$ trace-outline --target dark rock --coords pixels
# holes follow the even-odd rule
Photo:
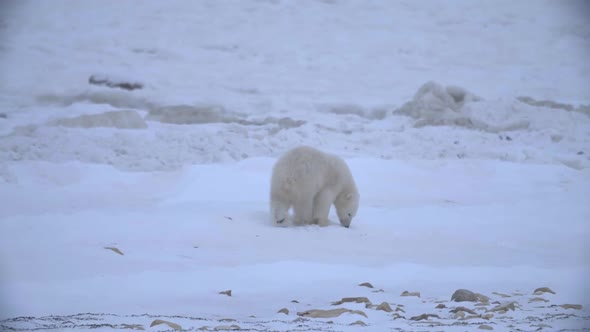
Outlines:
[[[426,320],[430,318],[436,318],[440,319],[440,316],[439,316],[435,314],[425,314],[427,313],[417,316],[411,317],[410,320],[418,321],[422,320]]]
[[[542,287],[534,290],[533,294],[536,295],[543,295],[541,294],[546,293],[557,294],[554,291],[547,287]]]
[[[106,77],[95,75],[91,75],[88,80],[88,83],[93,85],[106,86],[112,88],[118,88],[130,91],[143,88],[143,84],[136,82],[131,82],[112,80]]]
[[[450,312],[453,313],[458,313],[456,312],[460,311],[466,312],[473,315],[477,314],[476,312],[468,308],[464,307],[456,307],[458,308],[451,309]]]
[[[473,302],[478,301],[478,297],[477,294],[471,291],[464,289],[457,289],[453,294],[451,298],[451,301],[459,302],[470,301],[468,302]]]

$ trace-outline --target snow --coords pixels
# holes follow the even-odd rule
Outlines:
[[[590,325],[590,244],[590,118],[589,61],[590,47],[589,6],[585,2],[519,1],[384,2],[380,1],[153,1],[58,1],[7,1],[0,5],[0,324],[2,329],[109,330],[136,323],[151,331],[171,329],[168,325],[149,326],[157,318],[191,329],[237,325],[242,329],[267,330],[383,331],[388,329],[464,331],[486,323],[498,331],[547,329],[580,330]],[[279,154],[301,143],[345,157],[361,191],[361,208],[350,229],[340,227],[332,210],[330,227],[273,227],[268,219],[270,170]],[[480,310],[474,303],[450,303],[452,292],[462,287],[485,295],[495,304],[516,301],[518,309],[486,319],[458,320],[448,310],[458,305]],[[342,297],[367,296],[374,305],[387,301],[403,318],[357,304],[330,305]],[[349,312],[333,319],[299,318],[297,311],[341,308],[365,311],[367,318]],[[90,77],[119,85],[136,84],[133,91],[88,83]],[[441,317],[418,322],[408,319],[427,312]],[[556,294],[532,295],[538,287],[550,287]],[[399,296],[403,291],[420,292],[421,298]],[[580,303],[582,310],[554,306]],[[369,326],[349,326],[359,319]],[[528,302],[538,296],[550,302]],[[357,286],[369,281],[376,289]],[[231,288],[232,297],[218,294]],[[448,308],[434,309],[440,301]],[[290,314],[276,313],[286,307]]]

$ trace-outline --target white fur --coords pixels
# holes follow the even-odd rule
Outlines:
[[[306,146],[300,146],[289,151],[279,158],[273,168],[270,196],[271,221],[276,224],[284,224],[287,219],[289,208],[293,208],[295,225],[308,224],[318,224],[322,226],[329,225],[328,217],[331,205],[334,204],[341,224],[348,227],[356,214],[359,202],[359,194],[353,177],[347,165],[343,159],[337,156],[325,153],[314,148]]]

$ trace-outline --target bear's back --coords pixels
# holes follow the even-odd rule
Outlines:
[[[308,186],[313,183],[312,187],[319,185],[323,182],[325,173],[329,166],[331,156],[324,153],[314,148],[307,146],[299,146],[288,151],[278,159],[273,168],[273,177],[272,181],[273,185],[286,189],[295,186]]]

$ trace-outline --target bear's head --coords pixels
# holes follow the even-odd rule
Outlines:
[[[358,208],[359,204],[360,196],[357,191],[348,191],[340,194],[336,199],[334,203],[339,220],[342,225],[347,228],[350,226],[352,220],[356,215]]]

